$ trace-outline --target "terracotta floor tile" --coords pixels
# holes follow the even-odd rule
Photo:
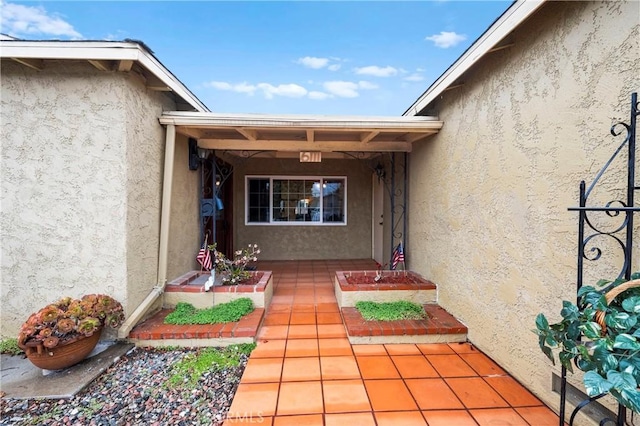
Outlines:
[[[457,355],[427,355],[427,359],[442,377],[472,377],[477,376],[476,372]]]
[[[317,357],[319,354],[318,343],[318,339],[290,339],[286,341],[286,357]]]
[[[447,410],[445,411],[423,411],[423,415],[427,421],[429,426],[477,426],[477,424],[471,415],[465,410]]]
[[[427,424],[420,411],[409,411],[405,412],[374,412],[378,426],[396,426],[400,425],[405,426],[426,426]]]
[[[449,378],[445,380],[458,397],[468,409],[479,408],[493,408],[508,407],[508,403],[481,378]]]
[[[288,331],[289,326],[285,325],[274,325],[270,326],[262,326],[258,333],[257,338],[261,340],[282,339],[286,339]]]
[[[300,339],[298,338],[307,339],[314,338],[318,337],[316,325],[289,325],[288,338],[291,339]]]
[[[460,343],[448,343],[449,347],[459,354],[466,353],[477,353],[479,352],[471,343],[467,342],[462,342]]]
[[[319,351],[320,356],[354,355],[353,354],[349,340],[346,338],[329,338],[325,339],[318,339]]]
[[[342,324],[342,318],[340,313],[328,312],[318,312],[316,315],[316,320],[318,324]]]
[[[316,324],[316,318],[315,313],[292,312],[290,320],[290,324],[303,325],[312,325]]]
[[[280,416],[274,418],[273,426],[323,426],[323,416],[320,414],[315,414],[311,415],[287,416]]]
[[[321,381],[313,381],[311,382],[285,382],[281,383],[277,406],[277,415],[311,414],[323,412],[323,402]]]
[[[332,356],[328,357],[321,357],[320,360],[322,380],[351,379],[360,379],[360,372],[354,356]]]
[[[451,355],[455,353],[451,347],[448,344],[445,343],[441,344],[418,344],[416,345],[424,355]]]
[[[286,340],[275,339],[277,340],[270,340],[258,341],[256,347],[251,354],[251,358],[269,358],[284,357],[285,353]]]
[[[422,354],[416,345],[412,344],[384,344],[385,348],[390,355],[420,355]]]
[[[282,382],[301,381],[307,381],[320,380],[320,366],[318,357],[310,357],[306,358],[285,358],[282,373]]]
[[[325,413],[328,413],[371,411],[371,408],[364,384],[362,380],[337,380],[333,381],[323,381],[322,385],[323,389],[325,409]]]
[[[361,374],[364,379],[382,379],[399,378],[400,376],[389,356],[357,356],[356,358]]]
[[[271,303],[276,304],[292,304],[294,300],[294,296],[292,295],[273,295]]]
[[[408,379],[405,382],[413,396],[422,410],[460,409],[464,409],[464,406],[455,394],[443,380],[444,379]]]
[[[292,312],[299,313],[315,313],[316,308],[314,304],[312,303],[305,303],[303,304],[294,304],[292,308]]]
[[[263,326],[278,325],[288,325],[289,323],[290,313],[271,313],[266,315],[264,319]]]
[[[345,414],[325,414],[325,426],[375,426],[376,424],[372,413],[349,413]]]
[[[316,307],[316,311],[318,312],[329,313],[333,312],[334,313],[339,313],[339,308],[337,303],[333,302],[331,303],[319,303]]]
[[[502,425],[517,426],[530,426],[513,408],[498,408],[496,409],[484,409],[470,410],[470,413],[480,426]]]
[[[485,381],[494,389],[513,407],[538,406],[543,405],[541,401],[537,398],[513,378],[508,376],[502,377],[486,377]]]
[[[530,425],[541,426],[557,426],[559,422],[559,417],[551,410],[545,406],[539,407],[526,407],[516,408],[516,410]]]
[[[346,331],[343,324],[318,324],[317,327],[318,338],[336,338],[347,337]]]
[[[384,345],[378,344],[355,344],[357,345],[352,345],[352,349],[355,355],[359,356],[368,355],[387,355],[386,349],[385,349]]]
[[[316,300],[316,297],[312,295],[304,295],[300,296],[296,295],[295,297],[294,295],[293,301],[294,305],[301,304],[315,304]]]
[[[507,373],[488,357],[481,353],[478,352],[474,353],[463,353],[459,356],[468,364],[481,376],[506,375]]]
[[[271,416],[275,413],[278,396],[279,383],[253,384],[245,384],[241,383],[238,387],[227,416],[229,418],[251,417],[264,416]]]
[[[417,378],[440,377],[436,371],[423,355],[403,355],[401,356],[391,356],[392,360],[399,372],[402,378],[406,379],[409,378]]]
[[[241,383],[260,383],[279,382],[281,377],[283,362],[283,358],[250,358],[245,369],[241,379]]]
[[[390,379],[388,380],[365,380],[365,385],[372,407],[374,411],[397,411],[416,410],[418,409],[409,391],[402,380],[398,379]]]
[[[290,314],[292,308],[290,304],[277,304],[272,301],[270,305],[269,306],[267,315],[272,314],[279,313],[283,313]]]

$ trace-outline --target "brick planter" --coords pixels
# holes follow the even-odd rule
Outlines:
[[[415,282],[387,284],[383,283],[369,284],[349,284],[346,278],[351,276],[355,277],[368,276],[375,277],[377,271],[336,271],[334,282],[334,290],[340,308],[347,307],[354,307],[357,301],[390,302],[404,300],[408,300],[420,304],[425,304],[436,303],[437,298],[436,285],[413,272],[407,270],[406,274],[411,276]],[[397,276],[404,275],[405,271],[384,271],[384,276]]]
[[[270,304],[273,293],[273,280],[271,271],[260,271],[252,272],[252,274],[262,274],[260,281],[254,285],[226,285],[213,287],[207,292],[204,291],[204,284],[210,276],[209,272],[192,271],[168,283],[165,289],[163,307],[173,307],[179,302],[185,302],[190,303],[195,307],[199,309],[210,307],[218,304],[225,303],[244,297],[250,298],[256,308],[265,308]]]

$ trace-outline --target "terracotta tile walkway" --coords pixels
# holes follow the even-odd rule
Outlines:
[[[258,336],[258,345],[252,354],[224,425],[253,424],[281,426],[286,425],[400,425],[404,426],[417,425],[557,425],[559,417],[491,360],[468,343],[436,344],[351,345],[348,340],[334,295],[332,277],[335,270],[373,269],[372,260],[357,261],[316,261],[260,262],[259,269],[274,271],[275,291]]]

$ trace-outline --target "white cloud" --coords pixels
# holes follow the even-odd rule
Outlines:
[[[339,64],[333,64],[328,66],[328,70],[332,71],[336,71],[340,69],[341,67],[341,65]]]
[[[10,3],[0,2],[0,6],[2,9],[0,16],[0,31],[4,33],[8,33],[15,36],[22,36],[29,35],[67,37],[74,39],[82,38],[82,35],[73,28],[73,26],[56,14],[49,14],[44,7],[33,7]]]
[[[299,85],[295,84],[282,84],[277,86],[267,83],[260,83],[256,86],[262,90],[264,95],[266,99],[271,99],[275,96],[279,96],[295,98],[303,97],[307,94],[307,90],[303,87]]]
[[[253,85],[249,84],[245,82],[236,84],[233,85],[227,82],[215,81],[204,83],[204,87],[211,87],[218,90],[231,91],[239,93],[244,93],[249,95],[253,95],[257,89],[257,87]]]
[[[360,68],[355,68],[355,73],[359,75],[369,75],[379,77],[386,77],[393,76],[398,74],[398,70],[392,66],[381,67],[373,65],[372,66],[368,66]]]
[[[418,73],[414,73],[404,78],[405,81],[419,82],[424,80],[424,76]]]
[[[322,58],[306,56],[307,57],[300,58],[295,62],[309,68],[316,69],[320,69],[326,67],[329,63],[329,58]]]
[[[324,89],[331,94],[338,97],[349,98],[354,98],[359,96],[359,89],[365,90],[369,90],[376,89],[378,86],[369,82],[363,81],[358,82],[358,83],[346,81],[328,81],[323,84]]]
[[[311,99],[316,100],[323,100],[332,97],[332,96],[326,93],[318,91],[311,91],[308,93],[308,97]]]
[[[426,37],[425,40],[433,41],[436,46],[442,48],[447,48],[455,46],[461,42],[466,40],[467,36],[462,34],[458,34],[454,32],[441,31],[440,34],[436,34],[431,36]]]

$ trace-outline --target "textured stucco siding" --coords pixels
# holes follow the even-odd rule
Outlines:
[[[171,280],[195,268],[195,258],[199,249],[199,204],[199,180],[200,170],[192,171],[188,169],[188,142],[186,137],[178,134],[176,138],[176,148],[175,152],[170,225],[169,240],[168,265],[167,278]]]
[[[257,243],[261,249],[260,259],[267,260],[365,258],[371,258],[371,170],[364,161],[352,160],[324,160],[320,163],[300,163],[298,159],[272,159],[254,158],[238,164],[234,171],[234,247],[239,248],[251,243]],[[273,176],[277,175],[306,176],[347,176],[347,225],[325,226],[311,226],[245,225],[245,175],[260,175]]]
[[[109,294],[122,302],[128,315],[155,283],[157,271],[159,209],[164,145],[164,132],[156,120],[163,108],[174,108],[162,94],[147,91],[135,74],[100,72],[87,63],[59,63],[47,61],[43,71],[35,71],[10,61],[2,61],[1,160],[2,203],[0,212],[1,244],[2,335],[13,335],[30,312],[65,295],[77,297],[88,293],[101,292]]]
[[[411,158],[409,237],[407,253],[410,268],[438,284],[440,304],[469,327],[469,339],[551,406],[558,407],[558,396],[551,392],[551,373],[556,370],[538,348],[537,336],[533,333],[535,317],[541,311],[553,320],[558,319],[562,300],[575,300],[577,233],[577,214],[566,209],[578,204],[578,182],[584,178],[589,183],[623,140],[610,137],[609,127],[616,120],[629,121],[630,93],[640,89],[640,59],[638,21],[640,2],[550,2],[508,38],[515,46],[490,54],[463,77],[464,86],[445,92],[432,108],[446,124],[438,135],[415,145]],[[606,176],[595,198],[601,201],[621,199],[616,187],[627,187],[618,161],[612,174]],[[602,245],[609,260],[599,261],[616,267],[587,268],[587,280],[609,278],[620,270],[620,256],[611,255],[610,246]],[[640,226],[636,226],[636,243],[640,242]],[[640,267],[636,246],[635,270]]]

